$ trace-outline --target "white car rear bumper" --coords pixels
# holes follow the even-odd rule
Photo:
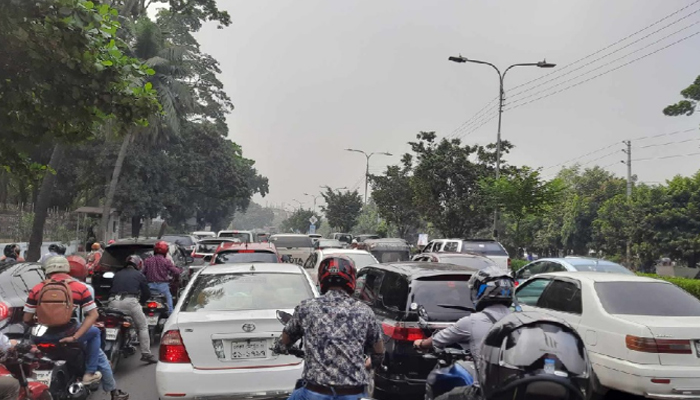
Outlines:
[[[159,396],[161,400],[174,399],[201,400],[225,400],[241,398],[251,399],[260,398],[286,398],[293,391],[296,381],[302,377],[303,363],[293,365],[265,368],[200,370],[195,368],[190,364],[175,364],[159,362],[156,367],[156,383]]]
[[[649,365],[645,364],[637,364],[627,361],[589,352],[589,356],[595,372],[601,384],[608,388],[643,396],[654,399],[676,399],[681,400],[700,399],[700,366],[664,366],[656,364]],[[669,379],[670,383],[654,383],[651,379]]]

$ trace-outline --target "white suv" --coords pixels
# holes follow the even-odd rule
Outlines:
[[[507,271],[510,271],[510,258],[508,253],[500,243],[494,240],[484,239],[436,239],[429,242],[422,252],[439,252],[462,253],[470,253],[482,255],[494,261],[495,264]]]

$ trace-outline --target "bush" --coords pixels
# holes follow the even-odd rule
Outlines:
[[[516,271],[523,267],[527,264],[529,263],[529,261],[520,259],[511,259],[511,270],[515,272]]]
[[[665,277],[659,276],[655,274],[643,273],[636,273],[640,276],[643,276],[658,279],[664,280],[674,284],[683,289],[692,295],[699,299],[700,299],[700,280],[684,278],[674,277]]]

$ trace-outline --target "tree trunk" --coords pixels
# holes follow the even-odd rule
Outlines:
[[[28,261],[38,261],[41,255],[41,246],[43,242],[43,231],[47,216],[49,206],[56,178],[56,174],[48,172],[44,176],[35,208],[35,214],[29,244]],[[65,145],[59,143],[54,146],[51,158],[49,162],[49,167],[56,171],[58,171],[65,152]]]
[[[160,239],[161,239],[164,234],[167,227],[167,221],[163,220],[162,224],[161,224],[159,232],[157,238]]]
[[[124,138],[117,158],[104,204],[101,224],[103,240],[108,241],[109,222],[112,204],[118,183],[127,150],[133,136],[133,131],[129,131]]]
[[[141,228],[142,227],[141,218],[140,216],[132,216],[131,221],[131,223],[132,237],[136,238],[139,237]]]

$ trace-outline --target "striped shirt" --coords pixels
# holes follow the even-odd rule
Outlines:
[[[93,297],[88,287],[83,283],[74,279],[69,275],[65,273],[57,273],[52,275],[50,279],[58,281],[68,281],[68,285],[72,292],[73,301],[76,317],[79,312],[86,313],[97,308]],[[45,284],[42,282],[33,287],[29,292],[27,300],[24,308],[24,312],[32,314],[36,313],[36,309],[38,301],[38,296]]]

